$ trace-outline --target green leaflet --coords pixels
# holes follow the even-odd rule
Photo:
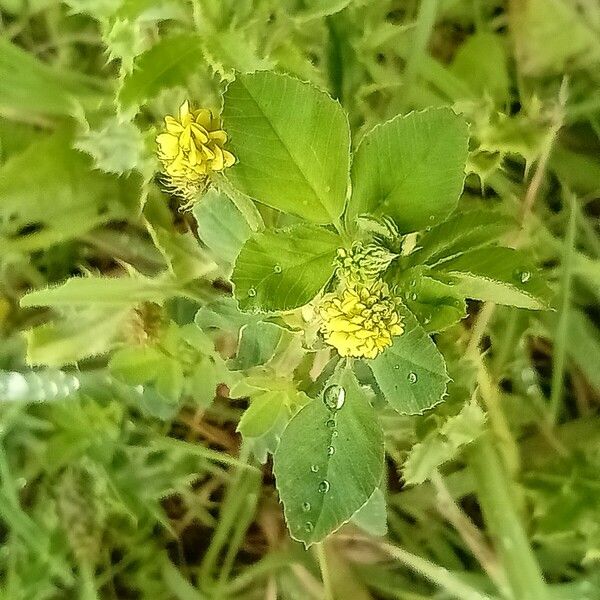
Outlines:
[[[230,199],[225,195],[212,188],[203,196],[202,201],[195,204],[192,210],[198,225],[198,234],[203,243],[212,251],[216,259],[229,263],[233,263],[244,243],[251,234],[251,230],[243,215]]]
[[[384,460],[383,434],[374,411],[351,371],[347,370],[329,380],[328,386],[335,384],[345,389],[345,401],[341,409],[332,415],[320,398],[309,403],[291,420],[284,432],[274,457],[274,469],[278,489],[291,535],[308,546],[321,540],[350,519],[369,499],[381,481]]]
[[[432,265],[467,251],[496,242],[499,238],[509,230],[514,221],[505,215],[488,209],[489,210],[474,210],[458,213],[426,232],[418,241],[418,249],[408,257],[411,264],[423,263]]]
[[[393,345],[374,359],[367,362],[382,393],[391,406],[401,414],[420,414],[442,401],[449,379],[443,357],[432,340],[418,323],[415,317],[406,308],[401,311],[404,318],[404,332],[399,336],[395,336]]]
[[[269,230],[254,234],[244,245],[237,258],[232,277],[235,295],[242,310],[249,311],[261,311],[288,310],[302,306],[312,300],[328,281],[333,272],[333,263],[337,249],[341,244],[340,238],[335,234],[323,228],[312,225],[297,225],[289,228],[278,230]]]
[[[440,270],[456,278],[455,290],[467,297],[534,310],[547,309],[551,291],[544,279],[523,252],[503,247],[488,247],[466,252],[457,257],[447,261],[438,266]]]
[[[348,219],[352,221],[362,213],[391,216],[396,222],[401,232],[413,232],[434,225],[448,217],[455,208],[462,190],[467,153],[468,130],[465,121],[448,108],[427,110],[397,117],[376,127],[364,137],[355,154],[352,166],[353,191],[348,208]]]
[[[238,161],[226,174],[239,190],[258,201],[281,211],[297,215],[316,223],[337,223],[343,210],[348,185],[350,136],[347,118],[342,108],[325,93],[313,86],[287,76],[265,72],[237,76],[225,93],[223,114],[224,126],[231,138],[229,147]]]

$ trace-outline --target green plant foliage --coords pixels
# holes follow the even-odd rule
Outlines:
[[[598,194],[600,190],[600,6],[592,0],[97,0],[0,0],[0,598],[10,600],[186,600],[321,599],[599,600],[600,374]]]
[[[280,230],[271,230],[255,234],[246,242],[237,258],[232,278],[235,288],[235,294],[240,306],[244,310],[286,310],[299,307],[309,302],[330,279],[333,269],[333,262],[340,240],[338,236],[323,228],[305,225],[300,225]]]
[[[224,116],[231,139],[231,147],[238,160],[237,165],[231,169],[230,178],[244,193],[271,207],[300,216],[317,223],[336,223],[343,210],[348,182],[350,141],[347,118],[339,105],[324,92],[290,77],[266,72],[239,76],[228,86],[225,96]]]
[[[401,414],[415,414],[431,408],[441,402],[449,379],[447,374],[444,360],[431,339],[420,326],[414,316],[406,309],[402,311],[405,329],[404,333],[396,338],[391,348],[369,363],[378,386],[388,402]]]
[[[324,394],[334,385],[338,391],[343,388],[344,404],[338,411],[332,413],[321,399],[313,400],[291,420],[284,432],[274,458],[274,469],[290,532],[292,536],[308,545],[318,541],[350,519],[354,513],[364,505],[381,481],[383,466],[383,434],[367,399],[351,372],[345,371],[328,381]],[[305,435],[309,428],[312,432],[311,436]]]
[[[457,279],[456,288],[466,296],[529,309],[540,309],[547,308],[547,301],[551,294],[547,285],[527,259],[520,251],[499,247],[474,250],[444,262],[440,268],[445,272]]]
[[[394,218],[401,232],[411,232],[421,230],[447,218],[456,207],[462,188],[464,176],[463,172],[467,154],[467,127],[463,120],[448,109],[432,110],[397,117],[375,128],[365,136],[357,150],[352,167],[353,195],[348,208],[349,217],[353,218],[362,213],[384,214]]]

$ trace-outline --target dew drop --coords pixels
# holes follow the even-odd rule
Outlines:
[[[408,381],[413,384],[417,382],[418,377],[416,373],[414,372],[410,372],[408,376]]]
[[[303,502],[302,506],[302,510],[305,512],[309,512],[311,509],[311,504],[308,502]]]
[[[337,411],[341,409],[344,404],[345,400],[345,392],[344,388],[336,384],[326,387],[323,396],[323,401],[325,405],[329,410],[333,411]]]
[[[282,268],[279,264],[275,264],[277,265],[274,265],[273,270],[275,273],[280,274],[282,272]]]
[[[326,425],[328,428],[333,429],[335,426],[335,420],[331,419],[329,419],[328,421],[327,419]]]
[[[326,480],[324,480],[319,483],[318,490],[321,493],[326,493],[328,492],[330,488],[330,483]]]
[[[305,524],[304,528],[307,533],[311,533],[313,531],[314,527],[312,523],[313,522],[307,521]]]
[[[332,437],[334,438],[338,437],[338,431],[336,430],[335,429],[332,433]]]
[[[310,467],[311,472],[316,473],[320,470],[319,469],[318,465],[314,464]]]
[[[247,292],[248,296],[253,297],[257,296],[256,295],[256,290],[254,287],[250,287]]]
[[[397,370],[399,370],[400,366],[401,365],[397,364],[395,366],[394,364],[394,369]]]
[[[415,287],[416,285],[416,280],[414,279],[412,280],[411,280],[409,284],[411,287]]]
[[[414,301],[418,300],[417,299],[417,295],[416,293],[412,293],[411,295],[411,299]]]
[[[327,452],[328,456],[332,456],[335,452],[335,448],[333,446],[329,446],[327,449]]]
[[[514,273],[514,278],[521,283],[526,283],[530,280],[531,276],[531,272],[527,270],[521,269],[517,269]]]

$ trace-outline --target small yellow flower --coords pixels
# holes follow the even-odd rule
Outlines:
[[[224,170],[235,163],[235,156],[223,148],[227,141],[227,134],[222,128],[220,119],[207,109],[191,110],[187,100],[179,108],[179,119],[170,115],[165,117],[165,131],[157,136],[156,141],[158,148],[157,154],[165,172],[167,186],[189,200],[199,191],[205,188],[210,174]]]
[[[385,282],[379,281],[365,283],[346,281],[341,289],[334,293],[325,294],[319,303],[318,312],[321,319],[321,332],[326,342],[335,347],[341,356],[374,358],[387,347],[392,344],[392,338],[403,333],[403,323],[397,309],[397,303]]]

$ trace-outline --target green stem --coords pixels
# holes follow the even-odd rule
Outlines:
[[[331,577],[330,575],[324,543],[316,544],[316,550],[324,588],[324,600],[334,600],[334,596]]]
[[[397,546],[385,543],[381,543],[379,547],[386,553],[412,570],[419,574],[444,590],[453,597],[459,600],[492,600],[492,597],[485,594],[465,583],[458,577],[447,569],[439,566],[419,556],[412,554]],[[518,600],[525,600],[523,597]],[[542,600],[541,596],[538,600]]]
[[[554,339],[553,363],[550,402],[551,421],[556,422],[559,415],[562,403],[566,356],[566,340],[568,332],[570,306],[571,298],[571,286],[573,270],[577,215],[576,200],[570,193],[564,192],[569,204],[569,217],[563,255],[561,281],[561,304],[559,310],[559,317],[557,329]]]
[[[434,27],[439,0],[422,0],[417,17],[416,26],[413,37],[411,50],[407,58],[403,84],[405,100],[406,105],[411,102],[411,90],[415,83],[425,57],[427,52],[427,45]]]
[[[542,574],[519,517],[513,494],[514,484],[509,477],[492,442],[492,437],[488,432],[471,445],[469,453],[469,465],[475,477],[479,500],[488,529],[493,537],[497,551],[502,560],[510,589],[515,600],[548,600],[550,596]]]

